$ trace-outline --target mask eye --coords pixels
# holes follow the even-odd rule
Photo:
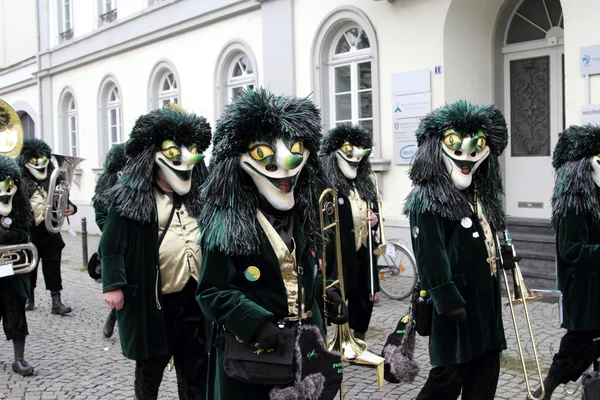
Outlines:
[[[123,171],[118,171],[117,173],[117,177],[119,178],[123,176]]]
[[[460,136],[459,136],[455,133],[448,133],[444,138],[444,142],[446,146],[450,149],[454,151],[456,151],[460,149],[462,145],[462,140]]]
[[[33,157],[29,160],[30,165],[31,164],[37,164],[37,158]]]
[[[302,154],[304,149],[303,143],[300,141],[296,141],[292,146],[290,150],[292,154]]]
[[[14,181],[13,179],[9,179],[8,183],[8,187],[10,191],[11,190],[16,186]]]
[[[194,146],[189,149],[189,152],[194,155],[200,154],[198,152],[197,146],[194,145]]]
[[[163,155],[168,158],[172,160],[178,160],[181,156],[181,152],[176,146],[172,146],[170,147],[162,150]]]
[[[344,154],[346,154],[346,156],[351,157],[353,156],[353,146],[346,142],[342,145],[341,149]]]
[[[487,142],[485,138],[483,137],[478,137],[477,140],[475,148],[475,151],[478,153],[484,150],[486,146]]]
[[[258,161],[261,161],[270,156],[274,155],[274,152],[269,146],[265,145],[256,145],[250,150],[250,154],[252,158]]]

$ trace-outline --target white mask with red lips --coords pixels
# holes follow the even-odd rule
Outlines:
[[[273,143],[261,142],[254,142],[249,145],[249,151],[240,156],[240,166],[252,179],[256,186],[259,193],[277,210],[284,211],[292,209],[295,203],[294,190],[299,175],[309,157],[310,151],[306,149],[301,141],[288,142],[278,138]]]
[[[191,188],[192,176],[194,166],[204,158],[203,154],[198,152],[197,146],[180,146],[175,142],[171,140],[165,140],[161,146],[161,151],[155,152],[155,163],[158,165],[165,180],[178,195],[182,196],[188,193]]]
[[[472,182],[473,175],[482,162],[490,155],[490,149],[487,145],[487,135],[480,131],[473,135],[462,135],[453,129],[448,129],[445,133],[441,145],[443,153],[442,157],[447,170],[450,175],[453,182],[459,190],[463,190],[469,187]]]
[[[600,155],[596,155],[596,156],[591,157],[590,161],[592,166],[592,177],[595,183],[599,188],[600,186]]]
[[[336,162],[342,173],[347,179],[352,180],[356,178],[360,162],[364,157],[368,157],[371,152],[371,148],[363,148],[351,145],[349,142],[346,142],[335,152]]]
[[[12,201],[15,194],[17,190],[17,187],[13,180],[9,175],[4,181],[0,182],[0,216],[7,217],[12,211]]]

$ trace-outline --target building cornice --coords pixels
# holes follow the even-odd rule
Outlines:
[[[260,9],[261,4],[250,0],[228,0],[224,6],[223,0],[218,1],[194,2],[198,7],[190,9],[190,2],[184,1],[175,1],[156,7],[152,7],[125,19],[102,27],[87,35],[73,39],[45,52],[40,53],[40,66],[37,76],[42,77],[63,72],[78,67],[171,37],[241,14]]]

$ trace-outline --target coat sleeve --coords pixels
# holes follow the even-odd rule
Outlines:
[[[596,244],[589,244],[589,233],[588,224],[585,217],[577,212],[573,209],[568,209],[566,213],[561,217],[557,234],[558,251],[561,257],[571,266],[578,268],[600,269],[600,245]]]
[[[438,314],[443,314],[454,310],[465,305],[465,301],[454,284],[452,277],[450,261],[446,251],[445,232],[442,218],[436,216],[431,213],[411,213],[410,220],[412,243],[418,269],[421,287],[426,290],[431,297]]]
[[[203,312],[207,318],[226,328],[243,341],[247,341],[252,339],[262,323],[266,320],[272,318],[273,314],[249,299],[235,286],[233,282],[236,275],[236,270],[232,258],[218,251],[203,251],[201,269],[196,298]]]
[[[78,209],[78,208],[69,198],[68,203],[69,205],[73,207],[74,210],[72,215],[75,215],[77,213]]]
[[[129,240],[129,225],[127,219],[119,215],[115,207],[111,207],[107,215],[99,246],[99,253],[101,256],[103,292],[107,292],[118,289],[127,284],[125,264],[125,256]]]
[[[95,221],[97,225],[101,232],[103,231],[107,216],[107,212],[98,202],[94,202],[93,206],[95,213]]]

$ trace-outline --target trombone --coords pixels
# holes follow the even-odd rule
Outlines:
[[[342,260],[338,202],[338,196],[333,189],[329,188],[323,191],[319,199],[320,228],[323,240],[322,259],[322,273],[323,277],[322,294],[324,307],[323,316],[326,331],[328,322],[327,297],[326,290],[337,285],[341,292],[342,301],[346,302],[344,279],[344,272]],[[342,361],[358,364],[377,366],[377,382],[379,388],[383,385],[384,365],[384,359],[367,350],[367,345],[364,341],[356,339],[352,336],[348,321],[344,324],[336,325],[334,337],[328,344],[328,349],[339,351]],[[327,253],[326,249],[327,231],[335,230],[334,239],[337,279],[327,285]],[[343,382],[340,389],[340,399],[343,399]],[[333,221],[326,225],[325,217],[329,222],[333,217]]]
[[[532,292],[525,284],[522,273],[517,261],[514,261],[514,267],[510,268],[513,273],[513,291],[511,295],[507,272],[503,267],[504,263],[502,255],[500,243],[498,235],[495,235],[496,243],[507,292],[509,299],[508,305],[509,305],[513,322],[521,364],[527,390],[528,399],[533,400],[540,400],[544,398],[545,392],[542,373],[529,314],[527,307],[527,301],[532,301],[537,300],[540,296]],[[536,368],[540,383],[541,393],[539,397],[534,396],[529,383],[529,379],[526,367],[525,360],[518,327],[514,309],[514,304],[522,304],[523,304],[526,320],[534,355]],[[506,246],[510,248],[513,257],[517,256],[509,232],[504,229],[504,234]]]

